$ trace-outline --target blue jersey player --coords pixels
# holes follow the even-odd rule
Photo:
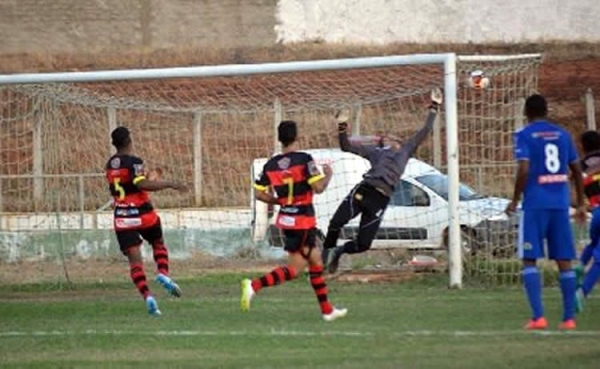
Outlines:
[[[540,95],[532,95],[526,101],[524,110],[529,123],[514,134],[514,152],[518,165],[517,175],[512,201],[506,208],[507,213],[514,213],[523,194],[522,211],[519,230],[519,255],[523,262],[522,278],[527,296],[532,312],[532,317],[525,329],[544,329],[548,326],[544,314],[542,300],[542,286],[536,260],[545,256],[544,241],[546,241],[548,257],[557,263],[560,273],[560,287],[562,294],[564,315],[559,329],[575,329],[575,300],[577,280],[571,262],[576,256],[569,214],[570,205],[569,168],[573,173],[577,196],[577,206],[576,217],[580,220],[585,221],[584,195],[582,181],[582,174],[575,146],[571,136],[566,130],[548,121],[546,117],[548,109],[546,99]]]

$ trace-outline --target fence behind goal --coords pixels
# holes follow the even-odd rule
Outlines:
[[[159,210],[172,260],[179,265],[178,275],[193,275],[199,268],[198,260],[218,258],[234,263],[250,249],[270,250],[268,244],[274,240],[269,230],[257,229],[255,219],[264,216],[265,207],[253,207],[251,195],[251,167],[254,159],[270,157],[277,149],[275,126],[284,118],[298,121],[302,149],[337,148],[337,126],[331,116],[335,108],[351,107],[353,132],[364,136],[388,131],[406,138],[423,125],[431,88],[445,86],[444,64],[427,62],[415,55],[377,60],[404,60],[395,64],[390,62],[371,67],[335,69],[335,61],[326,61],[327,70],[293,71],[293,63],[270,64],[273,73],[237,74],[232,67],[226,75],[166,78],[149,70],[136,75],[144,79],[123,80],[109,77],[120,72],[105,72],[97,82],[84,81],[81,74],[63,74],[64,82],[47,82],[35,75],[24,76],[24,84],[0,84],[0,234],[0,277],[5,283],[83,281],[122,275],[126,261],[120,254],[113,234],[109,195],[102,170],[113,151],[108,134],[117,126],[126,126],[132,131],[135,153],[143,158],[148,168],[162,168],[164,177],[182,180],[190,184],[193,190],[183,195],[167,191],[151,194]],[[457,70],[458,141],[460,168],[459,206],[456,214],[463,230],[462,247],[471,264],[465,265],[466,275],[488,273],[487,264],[513,258],[515,223],[501,214],[513,180],[511,133],[521,124],[523,98],[537,90],[539,55],[458,57]],[[426,163],[404,177],[394,195],[374,247],[437,248],[447,243],[449,178],[446,174],[446,123],[443,113],[432,135],[417,152],[416,159]],[[323,198],[331,212],[318,215],[327,220],[344,196],[345,188],[329,188]],[[492,84],[482,91],[468,87],[465,81],[472,70],[483,70]],[[518,269],[510,267],[500,273],[507,276],[493,281],[513,281]],[[348,159],[345,170],[352,171],[356,159]],[[346,177],[348,173],[336,172],[334,176]]]

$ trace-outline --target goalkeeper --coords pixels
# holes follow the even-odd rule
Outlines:
[[[360,156],[370,161],[371,169],[363,175],[363,180],[353,188],[342,202],[329,222],[328,230],[324,243],[323,259],[329,273],[335,273],[338,269],[340,257],[344,254],[352,254],[361,253],[369,250],[378,230],[387,206],[396,184],[400,179],[410,158],[431,131],[443,98],[442,91],[436,88],[431,93],[431,103],[424,126],[404,143],[399,139],[390,135],[382,135],[378,145],[371,145],[351,144],[348,138],[348,115],[342,112],[335,114],[338,124],[340,149]],[[349,241],[341,246],[337,246],[337,241],[344,225],[361,213],[359,229],[355,239]]]

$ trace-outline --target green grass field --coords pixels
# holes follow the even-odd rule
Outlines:
[[[398,368],[597,368],[600,357],[600,300],[589,300],[576,332],[560,332],[555,329],[560,316],[559,290],[552,288],[545,289],[545,301],[551,328],[542,334],[520,330],[529,313],[520,288],[484,289],[466,286],[464,290],[447,290],[444,276],[435,276],[409,282],[370,284],[362,283],[330,282],[331,300],[350,309],[345,319],[327,324],[321,320],[315,298],[305,276],[289,284],[260,292],[248,314],[239,310],[239,275],[210,275],[181,283],[185,296],[180,300],[167,299],[156,284],[151,284],[164,315],[158,318],[147,316],[143,302],[123,275],[123,284],[78,286],[77,290],[40,292],[40,285],[28,292],[25,287],[0,286],[0,367],[37,367],[60,368],[96,367],[285,368],[289,367]]]

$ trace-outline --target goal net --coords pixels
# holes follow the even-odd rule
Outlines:
[[[44,79],[31,75],[25,84],[0,84],[0,249],[0,277],[3,282],[71,282],[104,279],[111,275],[120,280],[127,267],[113,236],[110,198],[102,170],[113,150],[108,133],[117,126],[127,126],[132,133],[135,154],[143,158],[148,168],[162,168],[163,177],[186,181],[193,190],[183,195],[169,191],[152,193],[152,199],[160,213],[175,275],[193,275],[213,265],[232,268],[247,267],[256,250],[267,256],[280,245],[270,209],[252,199],[251,182],[265,160],[278,151],[275,126],[283,119],[293,119],[299,123],[300,148],[313,151],[319,162],[333,163],[334,181],[328,190],[317,198],[320,229],[325,233],[327,221],[348,190],[359,181],[364,165],[360,158],[338,152],[337,127],[331,116],[335,108],[351,107],[351,124],[354,135],[367,136],[387,132],[406,138],[422,126],[426,115],[431,87],[443,87],[445,79],[443,63],[425,63],[408,55],[405,62],[383,66],[335,69],[335,61],[324,62],[325,69],[294,70],[296,63],[269,64],[261,74],[256,66],[214,69],[227,72],[163,78],[164,73],[135,74],[137,79],[122,79],[128,72],[101,72],[84,79],[81,74],[63,74],[64,82],[43,83]],[[501,56],[458,57],[458,139],[460,167],[460,203],[458,212],[461,224],[466,276],[493,273],[511,280],[518,272],[518,268],[491,269],[490,264],[514,260],[515,224],[501,215],[513,177],[511,132],[521,123],[522,102],[527,95],[537,90],[538,55]],[[391,200],[373,247],[384,248],[441,250],[445,247],[448,222],[448,187],[445,119],[442,113],[433,134],[421,145]],[[465,82],[473,70],[482,70],[492,83],[484,90],[471,89]],[[352,237],[358,226],[355,220],[344,231],[342,238]],[[143,248],[149,264],[152,258],[149,248]]]

